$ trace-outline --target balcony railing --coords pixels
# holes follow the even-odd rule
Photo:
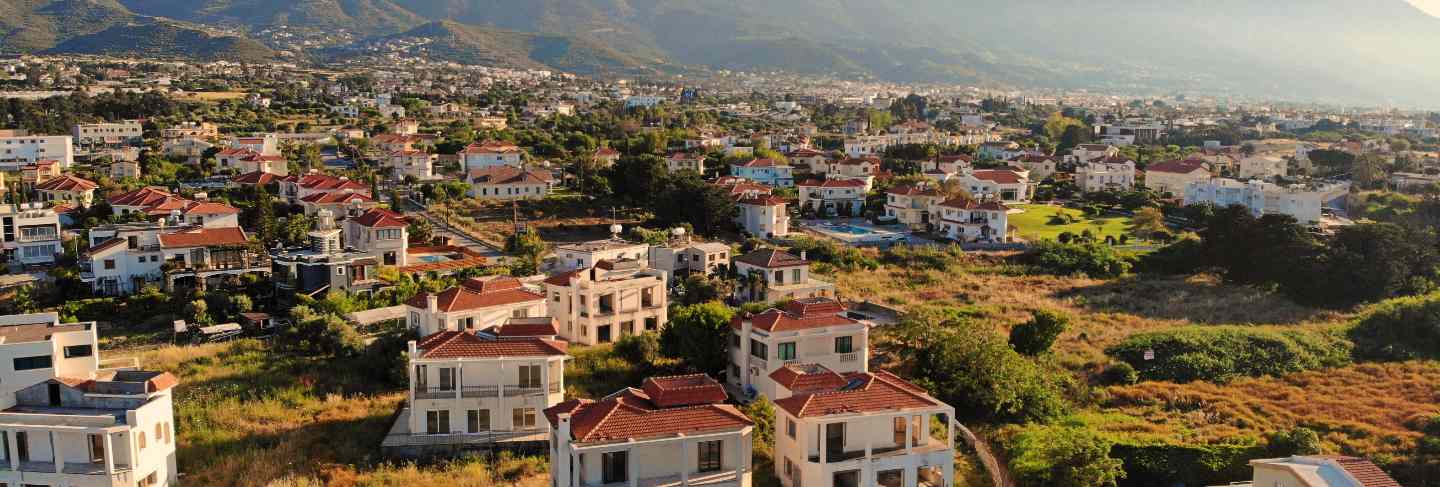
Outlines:
[[[417,399],[443,399],[456,397],[456,389],[452,387],[451,388],[431,387],[425,387],[423,388],[417,388],[414,394]]]
[[[503,393],[505,397],[523,397],[544,394],[545,389],[539,386],[533,387],[522,386],[517,384],[518,385],[505,385]]]
[[[845,354],[840,354],[839,361],[842,362],[854,362],[858,360],[858,353],[843,353]]]
[[[498,386],[463,386],[461,389],[461,397],[468,398],[497,397],[498,395]]]

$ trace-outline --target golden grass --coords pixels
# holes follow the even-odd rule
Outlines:
[[[1328,452],[1369,457],[1404,457],[1410,455],[1425,420],[1440,412],[1440,365],[1431,361],[1387,364],[1361,364],[1332,370],[1304,372],[1281,378],[1244,379],[1223,386],[1202,382],[1183,384],[1149,382],[1130,386],[1108,388],[1102,395],[1101,415],[1090,421],[1102,430],[1144,442],[1243,443],[1257,439],[1257,432],[1278,432],[1301,426],[1318,431]]]
[[[232,91],[228,92],[194,92],[186,94],[183,98],[202,101],[216,102],[227,100],[243,99],[249,94],[246,92],[239,92]]]

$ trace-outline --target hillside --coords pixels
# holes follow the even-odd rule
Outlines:
[[[583,74],[619,71],[631,71],[654,65],[662,61],[655,59],[642,59],[610,48],[600,43],[558,35],[535,34],[461,24],[448,21],[440,21],[426,24],[402,33],[369,40],[351,48],[333,49],[325,54],[332,57],[346,57],[360,55],[391,42],[402,41],[414,46],[405,50],[412,55],[426,54],[432,58],[462,63],[534,68],[550,67]]]
[[[6,15],[0,15],[0,54],[11,54],[35,51],[52,47],[64,40],[78,36],[92,34],[133,19],[135,15],[113,0],[0,0],[0,11],[4,11]]]
[[[144,15],[159,16],[194,22],[211,23],[236,23],[255,27],[280,25],[303,26],[319,29],[345,29],[368,33],[379,32],[385,34],[396,32],[422,24],[425,20],[408,10],[395,5],[389,0],[148,0],[118,0],[132,11]]]
[[[253,40],[230,36],[217,36],[201,31],[164,22],[148,22],[150,23],[117,25],[96,33],[75,37],[42,52],[49,53],[93,54],[166,58],[183,58],[205,60],[223,60],[253,62],[263,62],[274,58],[275,52]]]

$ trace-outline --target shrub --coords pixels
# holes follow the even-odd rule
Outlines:
[[[1139,259],[1136,267],[1139,272],[1164,275],[1190,274],[1196,271],[1203,265],[1202,244],[1198,238],[1190,237],[1181,240],[1150,253]]]
[[[1128,363],[1136,369],[1142,379],[1159,381],[1190,382],[1199,380],[1222,383],[1238,377],[1277,376],[1313,369],[1335,367],[1349,363],[1351,344],[1335,333],[1298,330],[1275,331],[1253,328],[1228,326],[1204,328],[1184,328],[1137,334],[1105,350],[1108,355]],[[1154,351],[1153,360],[1144,360],[1145,351]]]
[[[626,335],[616,342],[614,349],[615,353],[626,360],[636,364],[653,364],[659,355],[660,346],[658,338],[652,333],[645,333],[637,335]]]
[[[1126,476],[1122,462],[1110,456],[1112,444],[1097,432],[1083,425],[1058,424],[1054,425],[1038,425],[1025,427],[1010,441],[1011,468],[1021,485],[1040,485],[1060,487],[1073,487],[1116,486],[1118,480]]]
[[[667,357],[678,359],[693,371],[715,375],[724,370],[729,362],[726,345],[729,341],[730,330],[729,323],[734,313],[732,309],[718,302],[676,307],[671,311],[669,321],[663,329],[659,340],[660,352]]]
[[[1030,251],[1022,256],[1023,261],[1039,272],[1060,275],[1082,274],[1094,278],[1113,278],[1121,276],[1130,270],[1132,265],[1128,259],[1109,247],[1092,242],[1070,244],[1046,241],[1041,241],[1033,246]]]
[[[970,414],[976,420],[1016,422],[1044,421],[1061,416],[1066,408],[1057,376],[1048,372],[1011,349],[998,333],[976,326],[958,332],[938,334],[925,340],[927,345],[915,350],[915,369],[920,376],[918,382],[944,401],[956,407],[957,414]]]
[[[361,354],[365,349],[364,340],[353,326],[338,316],[327,314],[317,314],[304,307],[296,307],[292,312],[294,324],[282,331],[281,344],[284,349],[299,355],[329,357],[352,357]]]
[[[1267,456],[1276,457],[1284,457],[1294,455],[1318,455],[1322,453],[1321,439],[1317,432],[1311,429],[1303,427],[1297,427],[1286,431],[1273,432],[1267,435]]]
[[[1070,321],[1070,317],[1062,313],[1049,310],[1037,310],[1032,313],[1032,319],[1015,327],[1011,331],[1009,341],[1011,347],[1021,354],[1032,356],[1040,355],[1048,351],[1060,334],[1068,328]]]
[[[1440,292],[1427,295],[1392,299],[1375,306],[1357,320],[1349,330],[1348,335],[1355,345],[1356,359],[1394,361],[1440,358]]]
[[[1104,384],[1113,385],[1128,385],[1133,384],[1139,381],[1139,375],[1135,368],[1126,362],[1117,362],[1107,367],[1102,373],[1101,378]]]

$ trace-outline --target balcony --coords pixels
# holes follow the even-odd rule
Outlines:
[[[430,387],[415,388],[414,394],[416,399],[441,399],[454,398],[456,395],[456,389],[452,387],[450,388]]]
[[[863,449],[852,451],[840,451],[830,450],[826,456],[826,463],[839,463],[863,458],[867,455]],[[884,455],[899,451],[899,452],[904,453],[904,445],[881,448],[872,448],[871,453],[871,457]],[[808,461],[811,463],[820,463],[820,458],[819,453],[809,456]]]
[[[858,353],[845,353],[840,355],[839,360],[841,362],[854,362],[859,360],[859,356]]]
[[[545,388],[540,386],[530,387],[523,386],[516,384],[518,385],[505,385],[503,393],[505,397],[526,397],[540,395],[545,392]]]
[[[693,473],[689,476],[688,483],[683,483],[680,475],[659,476],[639,479],[636,483],[642,487],[678,487],[682,485],[697,486],[713,486],[718,487],[728,485],[737,485],[736,473],[733,469],[721,472]]]
[[[498,386],[461,386],[461,398],[473,398],[498,397]]]

